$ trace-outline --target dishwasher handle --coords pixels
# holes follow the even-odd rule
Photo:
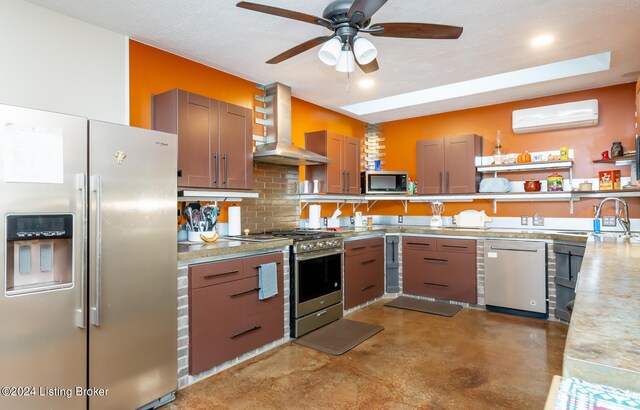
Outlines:
[[[509,247],[497,246],[491,245],[490,248],[492,250],[502,250],[506,251],[525,252],[537,252],[541,249],[531,248],[521,248]]]

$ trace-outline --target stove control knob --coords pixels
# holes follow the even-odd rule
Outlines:
[[[326,245],[325,244],[324,242],[317,242],[316,246],[318,247],[316,248],[322,248]]]
[[[308,245],[306,244],[302,244],[300,247],[303,251],[308,249]]]

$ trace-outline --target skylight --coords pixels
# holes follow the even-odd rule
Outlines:
[[[348,105],[340,107],[356,115],[364,115],[423,104],[451,99],[547,81],[604,71],[610,69],[611,51],[582,57],[514,71],[421,90]]]

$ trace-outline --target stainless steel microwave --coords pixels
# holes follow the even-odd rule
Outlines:
[[[365,194],[393,194],[406,193],[407,190],[408,172],[392,171],[363,171],[361,174],[361,191]]]

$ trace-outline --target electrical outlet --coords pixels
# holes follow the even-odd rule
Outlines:
[[[403,217],[404,216],[400,215],[398,217],[398,223],[402,224],[403,222]]]
[[[602,219],[602,226],[615,227],[616,225],[616,220],[615,216],[603,216]]]
[[[544,216],[542,216],[534,215],[533,220],[533,225],[536,226],[544,226]]]
[[[528,216],[521,216],[521,225],[525,226],[528,225]]]
[[[329,218],[325,217],[323,219],[323,224],[324,226],[328,226],[328,219]]]
[[[355,223],[354,218],[354,216],[350,216],[350,224],[354,224]]]

